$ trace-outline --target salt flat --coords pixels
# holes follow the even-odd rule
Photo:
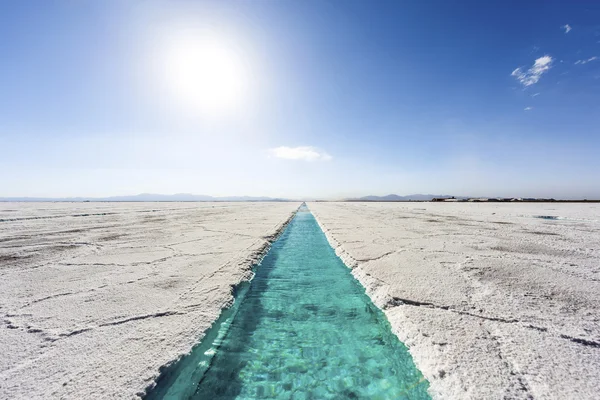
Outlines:
[[[300,203],[0,203],[0,391],[0,399],[80,399],[135,398],[158,376],[159,368],[187,352],[218,316],[222,308],[232,300],[231,287],[249,276],[249,269],[296,210]]]
[[[431,383],[431,393],[435,398],[454,399],[595,399],[600,398],[600,204],[398,203],[310,203],[309,207],[318,220],[336,251],[366,288],[375,303],[384,309],[395,333],[408,345],[417,365]],[[538,216],[557,216],[563,219],[543,219]]]

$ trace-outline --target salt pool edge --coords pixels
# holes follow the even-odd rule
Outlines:
[[[333,236],[328,229],[320,220],[318,214],[311,210],[308,204],[305,205],[309,209],[330,245],[334,250],[336,255],[351,271],[352,276],[358,281],[360,285],[364,287],[365,293],[371,300],[375,307],[379,308],[389,325],[392,332],[398,339],[401,343],[405,345],[414,362],[416,367],[423,375],[428,382],[431,382],[434,377],[427,373],[428,371],[423,369],[417,363],[417,359],[409,346],[399,337],[398,333],[390,321],[385,311],[389,298],[386,296],[376,296],[372,288],[377,286],[375,284],[376,279],[372,278],[360,268],[359,261],[353,258]],[[428,392],[432,399],[442,398],[439,394],[434,391],[431,385],[428,385]]]
[[[272,246],[282,235],[293,220],[300,209],[305,204],[301,203],[294,211],[290,213],[287,219],[277,227],[276,231],[271,235],[264,237],[266,241],[264,245],[248,258],[252,261],[244,269],[244,274],[238,282],[230,284],[231,301],[223,304],[219,314],[208,328],[198,335],[190,349],[159,368],[156,375],[151,379],[151,383],[147,385],[143,392],[136,393],[140,399],[151,399],[155,398],[152,393],[161,379],[167,378],[178,369],[179,365],[183,359],[190,356],[197,348],[207,344],[206,338],[211,334],[218,334],[217,327],[229,318],[228,312],[231,312],[236,305],[238,297],[247,287],[254,277],[254,272],[260,265],[264,258],[269,252]],[[212,343],[212,340],[207,341]]]

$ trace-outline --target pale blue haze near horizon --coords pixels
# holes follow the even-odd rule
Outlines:
[[[0,9],[0,196],[31,196],[48,197],[128,195],[142,192],[333,198],[370,195],[425,193],[477,196],[600,198],[600,3],[557,1],[339,1],[3,1]],[[212,57],[223,61],[206,67],[193,56],[195,42]]]

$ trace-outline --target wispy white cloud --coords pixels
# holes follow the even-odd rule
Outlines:
[[[579,60],[574,63],[575,65],[582,64],[586,64],[586,63],[600,59],[600,57],[596,56],[594,56],[586,60]]]
[[[565,30],[565,34],[569,33],[572,29],[572,27],[568,24],[563,25],[565,26],[560,26],[562,27],[560,28]]]
[[[553,59],[550,55],[545,55],[537,59],[536,59],[532,67],[525,71],[520,67],[515,69],[511,74],[511,76],[514,76],[520,83],[526,87],[530,86],[538,82],[543,74],[549,70],[552,65]]]
[[[535,97],[539,96],[541,94],[539,93],[535,93],[531,95],[532,98]]]
[[[332,156],[327,153],[326,152],[311,146],[302,146],[296,147],[280,146],[280,147],[269,149],[269,152],[273,157],[291,160],[316,161],[320,160],[323,161],[328,161],[332,159]]]
[[[527,106],[529,107],[525,107],[524,110],[525,111],[529,111],[533,109],[533,107]]]

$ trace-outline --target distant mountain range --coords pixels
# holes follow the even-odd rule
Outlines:
[[[226,196],[218,197],[206,195],[197,195],[186,193],[180,193],[169,195],[162,194],[142,193],[143,194],[133,195],[102,197],[63,197],[59,198],[41,197],[0,197],[0,202],[253,202],[274,201],[278,202],[289,201],[311,201],[314,199],[296,199],[276,198],[260,196]],[[448,195],[415,194],[404,196],[393,194],[383,196],[377,196],[371,195],[358,198],[352,198],[344,199],[343,201],[428,201],[434,198],[452,197]]]
[[[283,202],[292,201],[296,202],[321,201],[330,201],[324,199],[320,200],[316,198],[297,198],[293,199],[281,198],[276,198],[261,196],[226,196],[218,197],[206,195],[197,195],[186,193],[180,193],[171,195],[159,194],[144,193],[136,195],[101,197],[73,197],[57,198],[35,197],[0,197],[0,202]],[[433,199],[453,199],[451,201],[489,202],[496,201],[542,202],[546,201],[583,202],[600,202],[600,200],[561,200],[538,198],[474,198],[459,196],[424,194],[415,194],[404,196],[394,194],[390,194],[385,196],[379,196],[371,195],[362,197],[341,199],[331,201],[342,201],[355,202],[360,201],[383,202],[420,201],[430,201]]]
[[[242,196],[232,196],[216,197],[204,195],[195,195],[187,193],[180,193],[171,195],[144,193],[143,194],[124,196],[115,196],[98,198],[90,197],[51,198],[25,197],[10,197],[0,198],[0,201],[9,202],[83,202],[87,201],[96,202],[165,202],[171,201],[180,202],[229,202],[274,201],[288,201],[287,199],[264,197]]]
[[[429,201],[435,198],[449,198],[453,196],[447,195],[418,194],[403,196],[392,194],[384,196],[376,196],[372,195],[356,198],[346,199],[346,201]],[[456,198],[462,198],[461,196]]]

